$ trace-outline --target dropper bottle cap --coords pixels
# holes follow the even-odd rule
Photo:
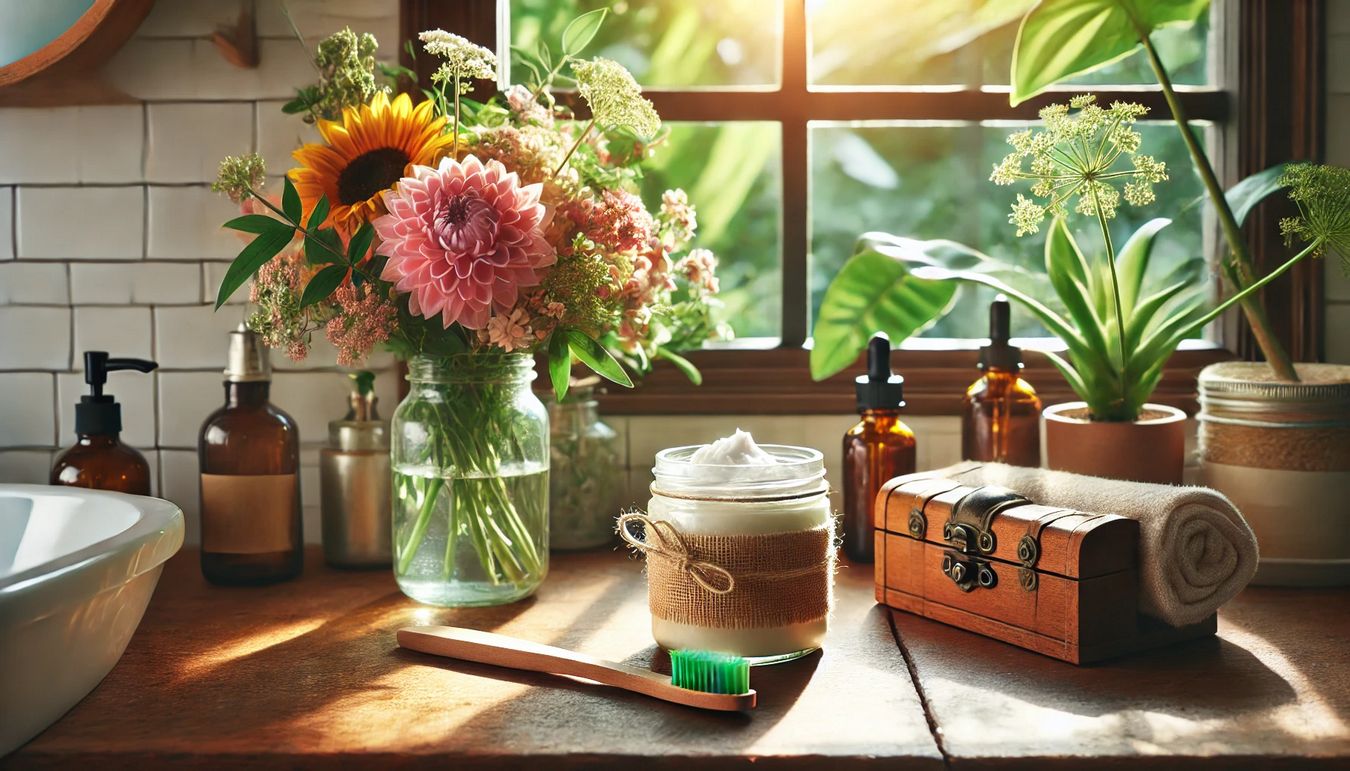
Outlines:
[[[107,372],[133,370],[147,373],[157,368],[157,362],[142,359],[130,358],[110,358],[106,351],[85,351],[84,355],[85,369],[85,381],[89,386],[90,393],[82,396],[75,408],[75,430],[78,435],[114,435],[120,433],[122,427],[120,405],[111,394],[103,394],[103,388],[107,381]]]
[[[890,366],[890,342],[884,335],[876,335],[869,341],[867,358],[868,362],[868,374],[855,379],[855,388],[858,410],[898,409],[904,406],[903,395],[903,377],[892,373]]]
[[[1010,371],[1019,371],[1023,365],[1020,348],[1010,344],[1010,305],[1005,296],[1000,294],[990,305],[990,343],[980,348],[979,368],[983,370],[994,368]]]

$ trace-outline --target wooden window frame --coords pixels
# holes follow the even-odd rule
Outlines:
[[[770,121],[781,123],[782,334],[775,348],[716,347],[689,354],[705,376],[702,386],[694,387],[672,368],[658,368],[633,390],[616,389],[602,397],[603,408],[610,414],[808,414],[852,411],[851,379],[862,372],[862,361],[824,382],[811,381],[808,370],[809,254],[809,122],[824,120],[966,120],[1033,119],[1040,107],[1083,89],[1058,89],[1012,108],[1005,88],[808,88],[805,0],[783,0],[784,45],[779,87],[714,91],[647,90],[661,117],[671,121]],[[1323,150],[1324,0],[1216,0],[1227,14],[1237,13],[1236,34],[1217,42],[1225,71],[1237,73],[1237,83],[1178,89],[1190,119],[1224,124],[1228,184],[1285,159],[1320,159]],[[905,375],[908,410],[918,414],[953,414],[975,368],[978,341],[915,339],[894,353],[894,367]],[[1263,291],[1274,325],[1296,360],[1318,360],[1322,354],[1322,273],[1319,264],[1307,260]],[[402,38],[413,40],[421,29],[442,28],[501,51],[508,35],[499,25],[506,0],[400,0]],[[1220,341],[1186,345],[1172,356],[1154,400],[1194,412],[1195,374],[1207,364],[1239,356],[1253,359],[1258,352],[1247,328],[1232,317],[1219,330]],[[1277,263],[1285,252],[1274,224],[1282,214],[1277,203],[1257,210],[1247,228],[1255,260],[1263,270]],[[1066,383],[1042,353],[1027,350],[1027,375],[1050,403],[1074,398]],[[1169,114],[1160,91],[1153,86],[1092,89],[1106,104],[1117,99],[1142,102],[1156,115]],[[425,55],[412,59],[404,52],[403,63],[427,79],[434,64]]]

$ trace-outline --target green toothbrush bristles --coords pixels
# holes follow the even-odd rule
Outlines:
[[[717,694],[739,695],[749,693],[749,665],[746,659],[733,655],[697,650],[670,650],[669,654],[672,668],[672,684],[686,689]]]

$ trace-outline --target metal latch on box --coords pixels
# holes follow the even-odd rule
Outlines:
[[[993,588],[997,583],[997,576],[991,563],[987,560],[960,552],[946,549],[943,556],[942,570],[963,592],[973,591],[976,587]]]
[[[994,516],[1003,510],[1030,502],[1027,498],[1004,488],[993,486],[985,486],[976,489],[962,497],[953,507],[948,521],[943,526],[943,539],[963,554],[989,554],[994,552],[997,545],[992,523]]]

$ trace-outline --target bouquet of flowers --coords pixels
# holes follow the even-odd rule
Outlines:
[[[582,15],[567,28],[557,62],[547,55],[524,62],[533,77],[481,102],[468,98],[474,82],[498,77],[494,53],[441,29],[421,33],[422,49],[440,64],[419,99],[377,85],[374,38],[345,30],[321,42],[313,59],[321,79],[285,107],[315,123],[322,140],[293,152],[299,165],[287,174],[279,201],[265,196],[263,163],[257,155],[225,158],[215,188],[240,203],[245,212],[224,226],[252,236],[221,282],[217,307],[252,277],[250,328],[298,360],[320,329],[334,345],[343,366],[357,366],[375,346],[384,345],[417,368],[433,365],[479,373],[406,416],[429,433],[402,460],[395,429],[395,496],[412,507],[405,523],[395,516],[396,571],[402,576],[424,559],[429,532],[437,532],[442,577],[450,581],[469,567],[487,584],[538,582],[546,565],[539,497],[512,487],[510,466],[527,450],[513,425],[520,417],[498,374],[532,366],[531,354],[544,352],[554,392],[560,400],[568,389],[573,360],[626,387],[658,359],[668,360],[697,382],[697,371],[678,353],[730,332],[714,320],[718,282],[714,254],[689,246],[696,230],[696,214],[682,190],[668,190],[653,213],[634,192],[641,162],[661,139],[660,119],[627,69],[605,58],[579,58],[604,19],[604,10]],[[582,120],[550,93],[557,81],[571,82],[590,115]],[[477,565],[462,565],[455,543],[469,543]]]

